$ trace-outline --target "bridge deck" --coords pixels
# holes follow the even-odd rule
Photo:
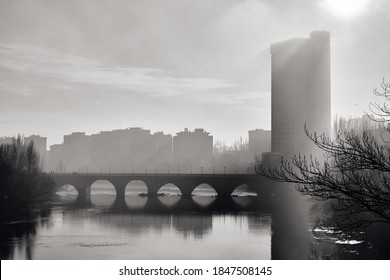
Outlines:
[[[233,177],[237,178],[244,177],[246,178],[251,177],[255,178],[255,177],[259,178],[261,175],[251,173],[247,174],[240,173],[236,174],[226,173],[227,174],[219,173],[202,173],[204,174],[198,173],[81,173],[73,172],[71,173],[48,173],[48,175],[59,176],[101,176],[132,177],[132,176],[137,177],[149,177],[164,176],[169,177],[173,176],[192,177]]]

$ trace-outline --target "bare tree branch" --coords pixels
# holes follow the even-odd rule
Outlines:
[[[324,135],[311,134],[305,126],[306,136],[325,154],[322,163],[310,156],[309,158],[299,155],[295,155],[288,161],[282,159],[280,166],[268,169],[260,165],[256,172],[269,179],[281,182],[288,182],[296,184],[296,190],[305,195],[309,195],[318,201],[332,201],[333,217],[323,219],[321,224],[329,224],[336,225],[340,228],[352,228],[380,222],[390,224],[390,148],[386,145],[380,145],[372,134],[366,131],[361,134],[351,131],[343,133],[339,131],[333,139]],[[386,104],[371,103],[370,110],[384,122],[390,121],[390,107]],[[383,80],[381,84],[381,90],[374,88],[374,94],[385,98],[386,101],[390,101],[390,84]],[[385,132],[390,132],[387,127]]]

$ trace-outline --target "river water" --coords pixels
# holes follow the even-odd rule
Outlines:
[[[214,196],[212,191],[206,187],[199,190],[196,196],[186,199],[176,195],[175,188],[168,186],[164,191],[164,196],[150,198],[142,196],[144,186],[140,185],[126,193],[125,200],[118,204],[116,200],[115,191],[106,181],[93,184],[90,201],[79,202],[76,193],[70,188],[63,189],[49,206],[29,220],[12,222],[2,226],[0,244],[0,259],[162,259],[300,259],[339,258],[346,259],[367,258],[368,243],[361,232],[350,234],[335,232],[330,229],[312,231],[309,221],[299,211],[287,210],[291,205],[285,204],[287,211],[278,211],[265,207],[266,203],[245,189],[229,200],[222,200]]]

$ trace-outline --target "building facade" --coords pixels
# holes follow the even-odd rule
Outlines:
[[[261,158],[262,153],[269,152],[271,151],[271,131],[267,130],[260,129],[256,129],[254,130],[250,130],[248,133],[249,138],[248,143],[248,151],[251,158],[254,161],[255,157],[259,159]]]
[[[313,148],[304,130],[305,126],[312,133],[321,134],[325,132],[328,136],[330,132],[331,114],[331,104],[330,53],[330,33],[326,31],[315,31],[310,34],[310,38],[296,38],[277,43],[271,44],[271,65],[272,119],[271,124],[272,152],[285,154],[304,153],[311,152]]]
[[[192,131],[187,130],[189,129],[184,129],[184,131],[178,132],[173,138],[173,167],[182,168],[182,172],[193,172],[200,173],[204,171],[211,166],[213,154],[213,136],[209,135],[211,134],[203,129],[199,128]]]
[[[162,172],[172,159],[172,136],[157,132],[153,134],[149,131],[138,127],[108,131],[102,131],[96,134],[87,135],[83,132],[76,132],[64,136],[64,143],[57,145],[51,145],[49,154],[50,170],[58,172],[80,172],[117,173],[121,172],[130,173],[141,173]]]
[[[26,143],[28,143],[33,142],[34,144],[35,149],[38,153],[40,158],[40,161],[44,169],[47,163],[47,139],[48,138],[37,135],[32,135],[24,138]]]

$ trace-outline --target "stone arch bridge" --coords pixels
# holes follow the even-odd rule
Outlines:
[[[53,173],[49,176],[54,180],[57,188],[67,185],[73,185],[79,194],[79,197],[87,198],[92,184],[96,181],[101,180],[105,180],[111,183],[114,187],[116,191],[117,197],[124,197],[126,186],[132,181],[143,181],[148,189],[148,196],[152,197],[156,196],[161,187],[169,183],[176,185],[179,189],[183,197],[190,197],[195,188],[202,184],[208,184],[217,192],[218,197],[226,197],[230,196],[236,188],[244,184],[247,185],[260,196],[269,194],[271,188],[269,188],[264,180],[261,176],[253,174],[166,174],[115,174],[69,173],[65,174]]]

